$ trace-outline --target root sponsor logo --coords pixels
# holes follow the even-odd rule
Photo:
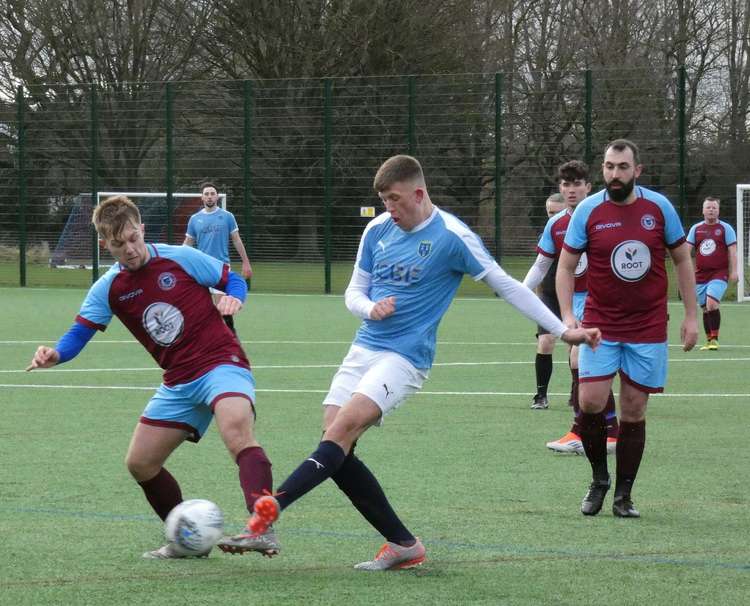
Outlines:
[[[611,257],[611,266],[614,273],[619,279],[628,282],[635,282],[641,280],[648,272],[651,266],[651,257],[649,248],[642,242],[635,240],[628,240],[617,245],[612,252]]]
[[[708,238],[701,242],[699,247],[699,251],[702,256],[709,256],[715,252],[717,248],[716,242],[712,239]]]
[[[142,316],[142,324],[145,330],[153,340],[159,345],[167,347],[174,343],[182,334],[184,327],[184,318],[179,309],[167,303],[161,302],[156,302],[147,307]]]

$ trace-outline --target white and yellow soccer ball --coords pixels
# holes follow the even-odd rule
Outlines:
[[[165,537],[181,555],[192,556],[207,554],[223,536],[224,528],[223,514],[219,507],[213,502],[203,499],[194,499],[184,501],[171,510],[165,521]]]

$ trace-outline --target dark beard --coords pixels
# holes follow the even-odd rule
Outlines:
[[[618,180],[606,184],[606,189],[611,200],[615,202],[624,202],[634,189],[634,178],[629,181],[624,183]],[[611,183],[616,182],[622,186],[618,189],[611,189]]]

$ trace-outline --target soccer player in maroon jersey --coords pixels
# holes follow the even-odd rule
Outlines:
[[[574,277],[579,258],[584,251],[588,259],[588,291],[582,325],[600,327],[603,341],[595,351],[585,345],[580,348],[579,368],[580,428],[585,453],[592,467],[593,480],[582,502],[581,510],[584,515],[597,515],[611,484],[606,455],[606,428],[602,415],[615,374],[620,373],[620,428],[616,452],[616,475],[613,514],[618,517],[635,518],[640,516],[632,501],[631,493],[645,446],[645,415],[649,394],[663,391],[667,369],[667,277],[665,257],[668,250],[674,262],[685,312],[681,328],[681,339],[685,352],[693,348],[697,338],[697,317],[692,262],[682,226],[673,206],[664,196],[635,184],[642,171],[637,145],[625,139],[618,139],[606,145],[603,166],[605,189],[581,202],[571,217],[558,265],[557,288],[563,321],[570,326],[577,325],[573,310]]]
[[[155,512],[163,520],[182,499],[180,485],[164,466],[171,453],[186,440],[198,442],[214,417],[225,446],[238,465],[240,484],[249,512],[258,494],[272,489],[271,463],[253,434],[255,383],[248,360],[238,340],[222,320],[222,315],[232,315],[240,310],[247,293],[247,286],[243,279],[229,270],[227,265],[190,247],[145,243],[139,210],[125,195],[106,199],[94,212],[93,221],[100,238],[116,262],[90,289],[72,326],[54,347],[39,346],[26,370],[48,368],[70,360],[78,354],[98,330],[104,331],[115,314],[164,370],[163,382],[144,410],[134,431],[126,457],[126,466]],[[222,540],[219,546],[230,552],[257,551],[269,556],[278,552],[279,544],[270,528],[265,534],[246,533]],[[163,559],[186,557],[169,544],[143,554],[144,558]],[[214,287],[226,293],[215,307],[208,288]]]
[[[532,289],[541,281],[543,286],[551,277],[553,293],[549,299],[541,297],[543,302],[554,312],[559,315],[560,311],[554,284],[557,260],[563,247],[563,242],[571,216],[577,206],[590,193],[591,185],[588,165],[578,160],[573,160],[560,165],[557,172],[558,186],[565,207],[549,218],[537,247],[539,253],[535,262],[529,270],[524,280],[524,284]],[[572,377],[569,403],[574,412],[574,419],[570,430],[558,440],[547,442],[546,446],[554,452],[584,454],[578,426],[579,409],[578,394],[579,373],[578,366],[578,346],[570,346],[569,363]],[[587,288],[587,268],[586,255],[582,254],[576,269],[573,304],[576,320],[582,320]],[[607,454],[614,453],[617,441],[618,425],[614,395],[610,392],[604,413],[607,426]],[[554,344],[553,337],[549,351]]]
[[[732,226],[719,219],[720,203],[719,198],[707,197],[703,203],[703,211],[704,221],[693,225],[689,231],[686,241],[695,249],[696,275],[696,293],[698,304],[703,308],[703,321],[707,342],[700,350],[717,350],[720,324],[720,302],[730,281],[737,282],[737,259],[736,234]]]

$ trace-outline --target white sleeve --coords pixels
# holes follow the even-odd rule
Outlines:
[[[345,291],[345,304],[347,308],[352,314],[361,319],[369,319],[371,311],[375,304],[369,297],[369,292],[371,281],[371,275],[355,266],[350,282]]]
[[[553,258],[540,254],[539,253],[534,263],[523,280],[523,284],[533,291],[542,281],[547,274],[554,261]]]
[[[567,329],[560,319],[552,313],[530,289],[510,276],[496,264],[484,277],[483,281],[501,297],[516,308],[526,317],[542,326],[555,336],[560,337]]]

